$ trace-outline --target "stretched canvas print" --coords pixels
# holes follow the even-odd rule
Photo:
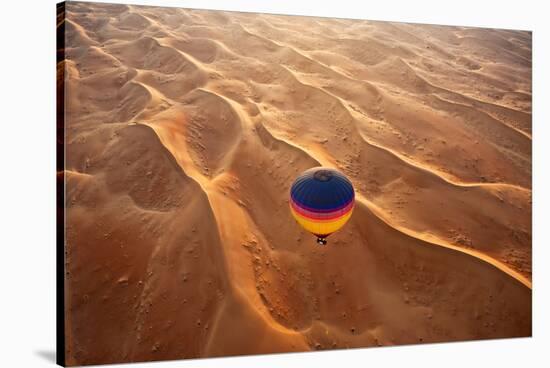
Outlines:
[[[58,102],[58,364],[80,365],[307,351],[531,336],[532,192],[531,110],[532,32],[447,26],[82,2],[66,2],[58,5],[57,93]]]

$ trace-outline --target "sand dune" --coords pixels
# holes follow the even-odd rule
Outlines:
[[[331,19],[69,2],[66,11],[66,49],[65,74],[66,101],[67,281],[67,362],[72,365],[359,347],[525,336],[531,336],[531,36],[530,32]],[[333,166],[347,175],[357,190],[357,204],[350,222],[322,248],[293,221],[288,209],[288,189],[298,173],[317,165]]]

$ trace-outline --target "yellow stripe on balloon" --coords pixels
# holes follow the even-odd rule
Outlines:
[[[353,210],[352,209],[344,215],[338,218],[336,218],[330,221],[324,220],[318,221],[304,217],[298,213],[290,206],[291,213],[296,220],[303,228],[312,233],[320,235],[327,235],[337,231],[348,221],[352,214]]]

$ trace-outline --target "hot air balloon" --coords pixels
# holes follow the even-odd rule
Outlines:
[[[317,236],[317,242],[322,245],[326,245],[328,236],[342,228],[351,216],[355,201],[354,189],[349,179],[335,169],[323,167],[314,167],[303,172],[293,183],[290,190],[290,211],[298,223],[307,231]]]

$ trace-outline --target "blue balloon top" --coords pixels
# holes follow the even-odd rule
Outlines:
[[[330,168],[320,167],[316,167],[306,171],[296,179],[291,188],[291,199],[302,208],[316,212],[331,212],[347,206],[354,200],[354,189],[349,179],[336,170]]]

